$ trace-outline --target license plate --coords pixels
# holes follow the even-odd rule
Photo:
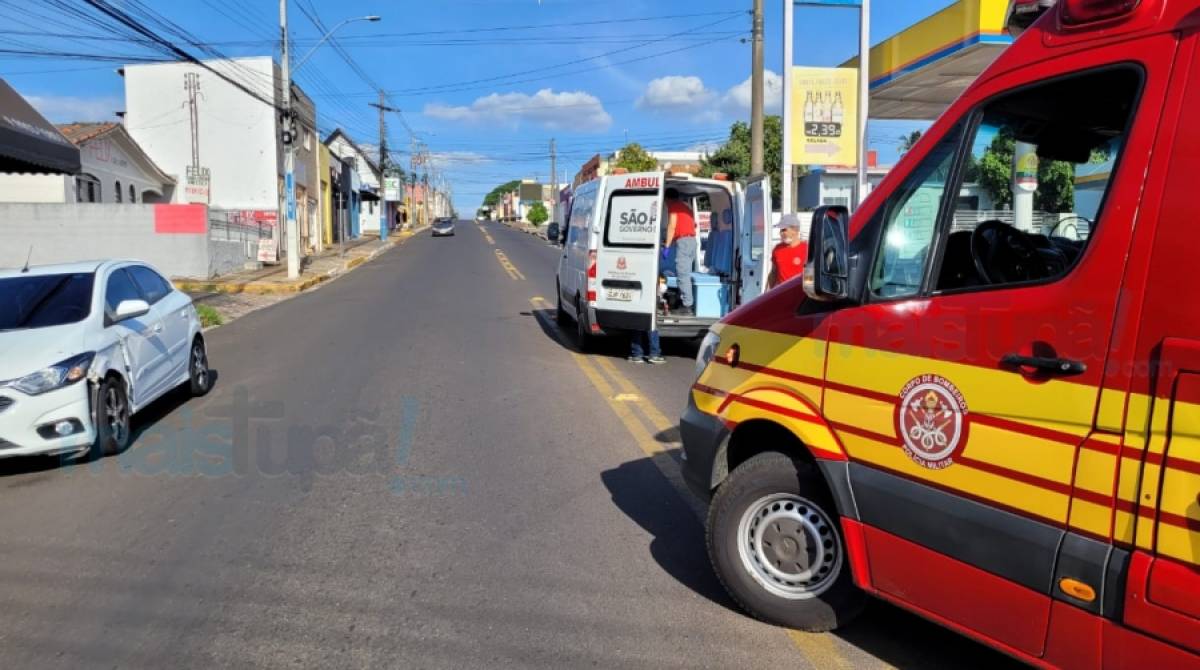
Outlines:
[[[607,299],[612,301],[631,302],[635,300],[635,292],[630,289],[613,289],[611,288],[606,290]]]

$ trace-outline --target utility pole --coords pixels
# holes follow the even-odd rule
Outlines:
[[[753,0],[752,70],[751,151],[751,175],[761,175],[764,171],[764,66],[763,43],[764,22],[763,11],[763,0]]]
[[[294,144],[291,102],[291,84],[290,61],[287,16],[287,0],[280,0],[279,7],[281,40],[282,98],[283,118],[281,138],[284,145],[285,177],[284,175],[286,222],[286,232],[285,236],[287,264],[287,275],[289,279],[299,278],[300,273],[299,232],[296,211],[294,172]]]
[[[188,103],[190,115],[192,167],[197,169],[200,167],[199,156],[198,125],[198,117],[197,98],[200,89],[199,74],[190,72],[185,74],[185,87],[188,97]]]
[[[550,142],[550,160],[551,170],[552,196],[551,221],[557,221],[557,209],[559,200],[557,170],[556,159],[557,161],[556,146],[556,141],[553,137]]]
[[[379,89],[379,103],[368,103],[369,105],[378,109],[380,138],[379,142],[380,198],[381,205],[380,218],[380,237],[382,241],[387,239],[388,218],[386,194],[386,173],[387,153],[385,113],[389,111],[400,111],[385,104],[385,90]]]

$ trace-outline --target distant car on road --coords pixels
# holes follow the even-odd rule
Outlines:
[[[0,458],[33,455],[101,456],[117,453],[129,446],[131,416],[172,389],[184,384],[197,396],[208,392],[212,381],[204,338],[193,301],[148,265],[134,261],[97,261],[0,271]]]
[[[448,218],[440,218],[435,220],[432,226],[432,236],[452,236],[455,234],[454,229],[455,220]]]
[[[560,227],[558,222],[552,222],[548,225],[546,233],[547,239],[551,242],[557,242],[560,234]]]

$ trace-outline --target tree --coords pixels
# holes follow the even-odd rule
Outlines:
[[[644,172],[658,170],[658,161],[652,156],[638,143],[631,143],[619,150],[617,160],[613,167],[623,168],[631,172]]]
[[[535,226],[539,226],[544,223],[549,219],[549,214],[543,202],[538,201],[531,206],[527,216],[528,221]]]
[[[990,195],[996,208],[1001,208],[1012,205],[1013,158],[1015,151],[1015,139],[1010,128],[1002,128],[978,162],[978,182]],[[1074,191],[1075,171],[1074,164],[1064,161],[1042,160],[1038,168],[1038,187],[1034,197],[1034,207],[1037,211],[1053,213],[1070,212],[1074,210]],[[1092,160],[1100,159],[1098,155],[1093,154]]]
[[[734,180],[750,178],[750,127],[748,123],[739,121],[731,126],[729,138],[722,146],[702,159],[700,175],[709,178],[715,173],[724,173]],[[764,162],[772,183],[772,197],[775,204],[780,203],[781,185],[782,147],[782,121],[780,116],[767,116],[764,121]]]
[[[900,137],[898,150],[902,156],[914,147],[924,133],[920,130],[915,130]]]
[[[484,197],[483,206],[489,208],[494,208],[499,205],[504,193],[510,192],[518,188],[521,182],[520,180],[512,180],[495,188]]]

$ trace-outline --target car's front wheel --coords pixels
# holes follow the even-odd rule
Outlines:
[[[814,464],[797,461],[779,452],[769,452],[755,456],[738,466],[719,489],[709,510],[707,540],[710,557],[718,577],[732,597],[750,614],[763,620],[801,630],[819,632],[833,630],[855,618],[865,604],[866,596],[854,585],[835,507]]]
[[[193,341],[189,357],[189,382],[191,394],[196,397],[202,396],[208,393],[212,385],[212,375],[208,362],[205,343],[201,338],[197,337]]]
[[[118,378],[110,377],[102,381],[97,394],[96,421],[96,438],[91,448],[86,455],[90,460],[119,453],[128,447],[131,434],[131,413],[124,384]]]

